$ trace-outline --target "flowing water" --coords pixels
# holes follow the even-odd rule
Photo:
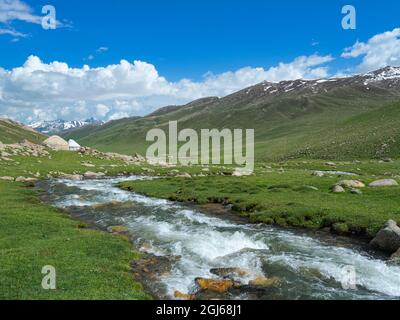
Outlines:
[[[111,226],[122,225],[128,228],[130,237],[136,246],[141,250],[154,256],[168,258],[171,262],[171,271],[152,278],[150,289],[154,292],[164,292],[164,297],[172,298],[176,290],[183,292],[192,292],[196,289],[194,279],[198,277],[215,278],[209,271],[213,268],[240,268],[248,272],[238,280],[244,284],[258,276],[277,277],[281,279],[281,285],[254,293],[243,289],[232,293],[227,298],[236,299],[398,299],[400,295],[400,267],[387,265],[384,260],[369,254],[359,246],[353,245],[344,246],[316,237],[262,225],[251,225],[202,213],[199,209],[169,201],[151,198],[119,189],[116,185],[119,181],[144,179],[137,177],[111,179],[75,181],[63,180],[51,180],[40,187],[46,190],[48,201],[58,207],[66,209],[74,216],[103,229]]]

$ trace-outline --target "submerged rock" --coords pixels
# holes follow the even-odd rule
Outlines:
[[[174,293],[174,297],[180,300],[193,300],[195,299],[195,295],[190,294],[186,294],[179,291],[175,291]]]
[[[209,271],[213,274],[223,278],[227,278],[233,280],[233,278],[238,277],[244,277],[248,275],[249,273],[248,271],[238,268],[214,268]]]
[[[259,276],[254,279],[250,281],[249,280],[249,285],[252,286],[260,287],[264,287],[279,286],[281,283],[281,279],[277,277],[268,278],[263,276]]]
[[[37,180],[36,178],[32,178],[28,177],[28,178],[21,176],[19,177],[18,177],[14,180],[17,182],[29,183],[36,182]]]
[[[128,228],[125,226],[112,226],[107,229],[111,233],[120,235],[128,233]]]
[[[385,224],[384,228],[380,230],[375,238],[371,241],[370,245],[374,247],[390,253],[396,252],[400,247],[400,229],[395,221],[390,220]]]
[[[115,201],[111,201],[111,202],[96,204],[91,205],[90,207],[94,209],[122,209],[131,208],[135,206],[135,204],[134,203],[129,201],[125,202]]]
[[[398,186],[398,184],[396,180],[392,179],[381,179],[383,180],[378,180],[373,182],[368,185],[371,187],[383,187]]]
[[[392,264],[400,265],[400,248],[390,257],[389,262]]]
[[[200,289],[204,290],[208,290],[213,292],[222,293],[226,292],[230,289],[235,285],[234,281],[230,280],[209,279],[201,278],[196,278],[195,280]]]

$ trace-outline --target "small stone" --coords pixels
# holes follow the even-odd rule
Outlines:
[[[324,175],[325,174],[321,171],[315,171],[311,174],[314,176],[319,177],[323,177]]]
[[[358,189],[354,189],[354,188],[350,190],[350,193],[360,195],[361,195],[364,193],[360,190]]]
[[[245,168],[237,168],[233,171],[232,176],[238,177],[247,176],[253,175],[252,174],[254,173],[250,170]]]
[[[336,185],[335,184],[332,188],[332,192],[335,193],[344,193],[345,191],[345,190],[342,186]]]
[[[107,230],[112,233],[115,234],[126,234],[128,232],[128,228],[125,226],[112,226],[107,229]]]
[[[192,178],[190,174],[186,173],[182,173],[177,175],[176,176],[176,177],[185,178]]]

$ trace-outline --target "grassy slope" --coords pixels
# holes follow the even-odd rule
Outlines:
[[[180,108],[171,108],[152,116],[139,119],[125,119],[97,128],[78,130],[68,135],[84,144],[96,147],[102,150],[133,154],[137,152],[144,154],[149,144],[145,140],[146,133],[151,129],[157,127],[167,130],[168,121],[179,120],[179,129],[188,128],[198,129],[205,128],[254,128],[256,135],[256,159],[260,161],[307,157],[330,159],[366,159],[385,156],[396,157],[400,148],[399,126],[400,114],[397,110],[400,106],[397,98],[379,89],[367,91],[363,88],[353,87],[344,87],[327,93],[312,95],[301,93],[274,98],[253,96],[240,92],[222,99],[201,100]]]
[[[15,123],[11,122],[7,120],[0,119],[0,141],[7,144],[20,142],[25,139],[35,143],[39,143],[45,140],[46,136],[41,134],[25,128]]]
[[[98,231],[82,229],[82,224],[73,220],[58,210],[43,204],[38,199],[38,193],[34,190],[18,183],[0,181],[0,299],[141,299],[150,298],[143,291],[130,272],[130,261],[140,257],[134,252],[127,239]],[[3,163],[0,169],[0,176],[29,176],[28,171],[39,172],[44,176],[51,171],[61,171],[67,173],[88,171],[79,163],[84,160],[90,160],[99,166],[112,164],[111,162],[79,157],[76,153],[64,152],[52,153],[52,159],[44,158],[15,158],[18,162]],[[53,265],[57,272],[57,291],[48,291],[41,289],[41,268],[46,265]],[[121,172],[126,168],[121,166],[116,168],[108,168],[112,173]]]
[[[193,201],[201,204],[209,202],[225,202],[233,204],[233,209],[239,213],[250,217],[253,222],[260,222],[311,228],[332,227],[333,231],[363,235],[371,237],[382,227],[383,223],[389,219],[400,221],[400,199],[398,195],[400,187],[384,188],[365,188],[362,195],[356,195],[349,192],[342,194],[332,194],[329,188],[340,180],[353,178],[335,176],[315,177],[311,175],[311,169],[333,169],[318,161],[313,161],[305,163],[292,161],[283,166],[285,171],[282,175],[278,170],[281,165],[272,165],[272,169],[257,168],[255,177],[215,177],[211,179],[202,177],[191,179],[174,178],[160,179],[149,181],[124,182],[121,187],[152,196],[181,201]],[[367,183],[382,177],[398,176],[400,172],[399,168],[400,160],[393,163],[364,162],[360,164],[341,163],[336,167],[341,170],[348,170],[360,173],[359,179]],[[306,186],[318,187],[318,191],[312,190]]]

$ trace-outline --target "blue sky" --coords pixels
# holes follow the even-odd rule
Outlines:
[[[255,66],[270,67],[282,61],[289,61],[300,55],[307,55],[315,53],[340,55],[343,48],[353,45],[356,40],[365,40],[378,33],[393,29],[399,25],[400,5],[399,1],[386,1],[288,0],[284,1],[250,0],[246,1],[232,0],[206,0],[198,1],[176,0],[154,0],[138,1],[120,0],[104,1],[53,0],[49,1],[26,1],[39,15],[43,4],[53,4],[57,10],[57,18],[61,20],[66,19],[71,22],[72,28],[60,28],[54,31],[45,31],[37,25],[27,24],[23,22],[15,23],[15,28],[30,34],[28,38],[15,43],[4,37],[0,40],[1,67],[10,68],[21,65],[30,54],[38,55],[45,61],[61,60],[72,66],[80,66],[86,63],[95,66],[117,63],[122,59],[133,60],[139,59],[155,64],[160,73],[172,80],[188,77],[197,79],[210,70],[215,73],[238,69],[245,66]],[[357,30],[343,30],[341,26],[341,7],[350,3],[357,8]],[[96,56],[93,61],[84,61],[87,57],[94,54],[96,49],[103,46],[110,49],[106,54]]]
[[[357,41],[367,45],[370,39],[385,32],[393,32],[399,25],[400,5],[398,1],[332,0],[287,0],[283,1],[239,0],[196,1],[180,0],[159,1],[153,0],[140,1],[116,0],[109,1],[55,0],[44,1],[0,0],[0,67],[7,72],[24,65],[29,56],[35,56],[45,65],[57,60],[81,71],[86,63],[90,69],[119,65],[122,59],[132,64],[137,60],[148,64],[142,74],[135,72],[134,77],[146,77],[154,71],[168,82],[178,84],[179,90],[174,87],[162,92],[139,92],[138,86],[147,86],[131,82],[119,84],[122,89],[110,92],[110,97],[86,101],[83,97],[73,101],[63,102],[61,97],[50,101],[43,98],[24,104],[24,95],[15,88],[4,95],[10,97],[13,110],[7,110],[0,104],[0,116],[9,115],[22,120],[42,119],[47,112],[37,111],[44,108],[41,104],[52,104],[59,110],[73,104],[82,110],[81,117],[96,113],[93,108],[102,105],[96,117],[111,118],[128,115],[145,114],[157,107],[171,103],[182,103],[204,95],[223,95],[261,79],[276,81],[298,76],[308,78],[363,71],[392,62],[397,65],[398,49],[377,63],[373,55],[379,54],[379,48],[370,46],[361,53],[352,52],[352,57],[342,57],[344,50],[355,45]],[[217,77],[228,72],[234,73],[243,68],[263,68],[266,72],[282,63],[289,65],[300,56],[329,57],[316,64],[312,62],[309,70],[289,75],[285,72],[265,73],[265,79],[259,73],[253,81],[235,80],[223,76],[208,83],[207,88],[218,82],[218,89],[199,89],[199,95],[185,92],[179,97],[183,79],[189,79],[195,85],[202,83],[212,74]],[[42,5],[49,4],[56,8],[57,19],[62,24],[55,30],[43,30],[38,20],[19,18],[1,19],[1,3],[23,4],[33,17],[40,18]],[[352,4],[357,10],[357,30],[343,30],[341,23],[342,18],[341,9],[346,4]],[[30,65],[49,76],[49,82],[54,82],[49,73],[54,71],[39,66],[37,61]],[[124,99],[124,89],[129,93],[131,84],[136,94]],[[77,112],[64,112],[65,118],[71,118]],[[396,45],[397,32],[388,38]],[[14,35],[10,34],[1,34],[1,30],[12,30]],[[249,77],[247,71],[234,76]],[[117,103],[127,103],[119,111]],[[57,117],[64,115],[56,112]]]

